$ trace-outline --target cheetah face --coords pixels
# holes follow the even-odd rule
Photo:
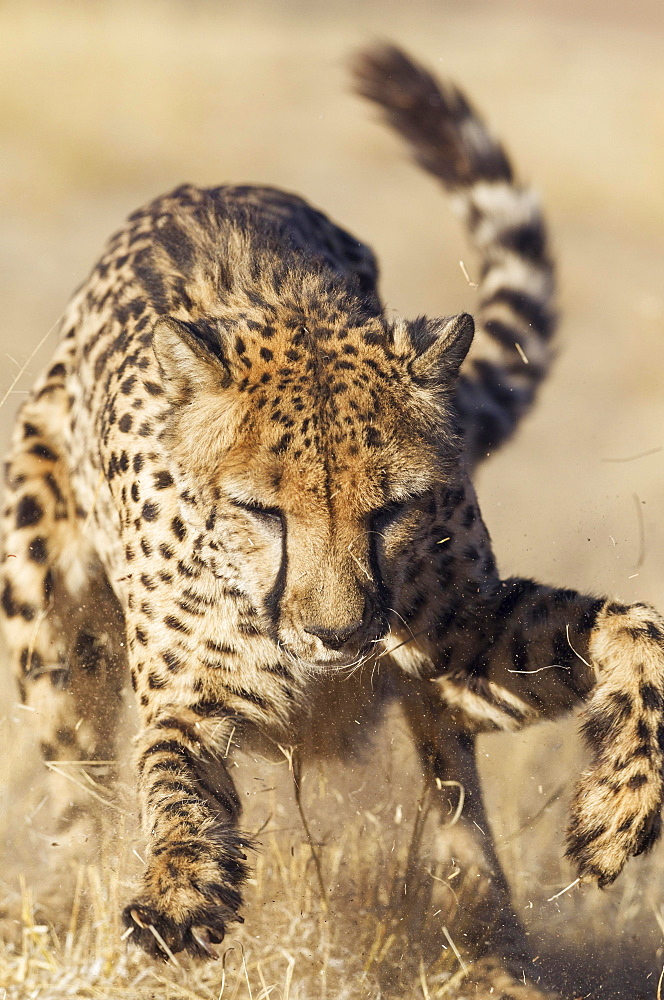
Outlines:
[[[287,656],[309,667],[329,669],[359,663],[386,634],[410,550],[426,541],[435,493],[454,473],[459,454],[449,399],[456,374],[473,336],[472,318],[462,316],[447,320],[386,325],[378,318],[357,328],[337,321],[323,328],[291,321],[281,334],[219,329],[217,350],[200,340],[194,328],[169,320],[158,321],[154,334],[155,350],[173,407],[166,437],[182,481],[198,499],[205,528],[198,535],[199,557],[232,586],[242,591],[263,615],[265,631]]]

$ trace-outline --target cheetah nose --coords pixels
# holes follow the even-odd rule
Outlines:
[[[304,631],[320,639],[324,646],[330,650],[337,651],[341,649],[364,628],[364,620],[358,620],[344,627],[329,628],[327,627],[310,625],[304,626]]]

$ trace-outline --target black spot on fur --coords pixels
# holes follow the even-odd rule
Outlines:
[[[190,629],[183,622],[172,615],[168,615],[163,619],[167,627],[173,630],[178,631],[184,634],[190,634]]]
[[[640,740],[647,741],[651,739],[652,734],[650,728],[645,720],[641,718],[637,723],[637,734]]]
[[[646,631],[648,636],[656,641],[661,644],[664,640],[664,636],[660,627],[656,623],[652,622],[648,622],[646,626]]]
[[[475,507],[471,503],[465,510],[463,514],[461,523],[464,528],[469,529],[474,523],[476,519],[477,515]]]
[[[285,453],[293,440],[293,433],[288,432],[283,434],[277,443],[273,446],[271,450],[274,454],[279,455]]]
[[[550,338],[555,322],[555,316],[547,304],[520,291],[507,288],[500,288],[484,305],[502,304],[507,305],[523,322],[537,330],[544,339]],[[512,332],[512,345],[517,337]]]
[[[613,716],[615,723],[619,723],[625,720],[631,716],[633,709],[633,702],[631,697],[627,692],[619,691],[613,691],[610,696],[610,700],[614,709]]]
[[[142,516],[145,520],[150,521],[156,520],[159,514],[159,508],[157,504],[151,501],[147,501],[143,504],[142,511]]]
[[[40,458],[52,462],[56,462],[58,459],[58,454],[44,444],[35,444],[29,449],[30,453],[35,455]]]
[[[53,474],[49,471],[43,477],[45,483],[59,506],[65,505],[64,497]],[[56,517],[57,519],[57,512]]]
[[[77,637],[74,648],[74,654],[82,669],[88,672],[94,672],[99,662],[101,650],[96,636],[86,631],[80,631]]]
[[[171,651],[166,650],[161,655],[170,672],[177,672],[183,668],[183,664],[179,657]]]
[[[16,524],[18,528],[28,527],[39,522],[44,514],[43,509],[36,497],[29,495],[25,495],[18,501],[16,512]]]
[[[37,535],[30,543],[28,549],[29,558],[34,562],[40,564],[45,563],[48,557],[48,548],[45,538]]]
[[[154,484],[157,489],[165,489],[173,484],[173,478],[169,472],[163,470],[154,474],[153,480]]]
[[[159,315],[167,315],[170,311],[170,299],[161,272],[156,268],[147,264],[139,263],[138,255],[134,268],[134,273],[145,289],[149,300],[155,312]]]
[[[647,709],[654,710],[661,710],[663,703],[662,694],[655,686],[649,683],[645,683],[640,686],[640,694],[644,705]]]
[[[364,428],[364,437],[367,447],[374,448],[380,447],[383,443],[383,439],[380,430],[370,425]]]
[[[613,717],[606,714],[593,713],[586,718],[582,725],[582,732],[590,748],[597,751],[601,750],[605,743],[609,735],[613,730]]]
[[[14,600],[13,591],[10,583],[6,581],[0,602],[5,613],[8,618],[13,618],[19,614],[19,604]]]
[[[150,671],[148,675],[148,687],[152,690],[165,688],[167,681],[159,677],[154,671]]]
[[[606,828],[604,824],[600,824],[583,832],[576,832],[571,833],[568,839],[568,854],[571,853],[575,855],[582,851],[598,838],[602,836],[606,833]]]

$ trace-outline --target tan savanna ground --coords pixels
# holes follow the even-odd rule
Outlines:
[[[342,60],[350,49],[377,36],[393,38],[466,87],[508,144],[519,167],[543,192],[559,258],[564,312],[560,358],[535,411],[513,444],[481,473],[480,497],[503,570],[664,606],[664,206],[664,10],[661,0],[496,0],[377,2],[98,2],[7,0],[0,7],[0,256],[0,435],[4,445],[16,406],[53,346],[52,325],[108,235],[131,209],[179,182],[267,182],[298,191],[369,241],[380,254],[386,302],[407,315],[473,309],[473,295],[457,263],[463,258],[472,277],[473,262],[441,192],[408,164],[393,138],[371,121],[371,112],[348,95]],[[120,944],[116,912],[139,863],[140,842],[114,835],[98,865],[80,870],[69,934],[56,940],[47,930],[48,911],[35,905],[52,839],[40,825],[41,770],[10,680],[0,679],[0,835],[7,848],[0,877],[0,898],[13,908],[23,891],[24,919],[0,946],[0,999],[146,998],[259,998],[463,997],[463,979],[451,949],[437,964],[416,960],[415,937],[391,936],[389,888],[403,889],[404,848],[415,821],[413,773],[406,751],[368,755],[366,768],[307,777],[304,801],[321,854],[329,909],[323,912],[311,854],[288,788],[287,765],[246,780],[249,829],[266,824],[242,931],[229,936],[224,964],[157,966]],[[570,997],[657,998],[664,924],[664,850],[633,862],[609,892],[576,888],[550,901],[574,876],[561,860],[566,779],[578,767],[573,722],[482,741],[483,767],[495,836],[542,965]],[[120,806],[133,813],[129,787]]]

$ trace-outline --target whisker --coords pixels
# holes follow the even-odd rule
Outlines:
[[[411,632],[411,637],[402,641],[397,646],[389,648],[375,658],[378,660],[390,655],[403,646],[404,646],[415,640],[419,636],[427,633],[432,630],[432,626],[428,625],[419,630],[414,633]]]
[[[414,637],[412,631],[410,627],[407,622],[402,615],[393,608],[388,608],[387,610],[398,617],[410,634],[413,639]]]

